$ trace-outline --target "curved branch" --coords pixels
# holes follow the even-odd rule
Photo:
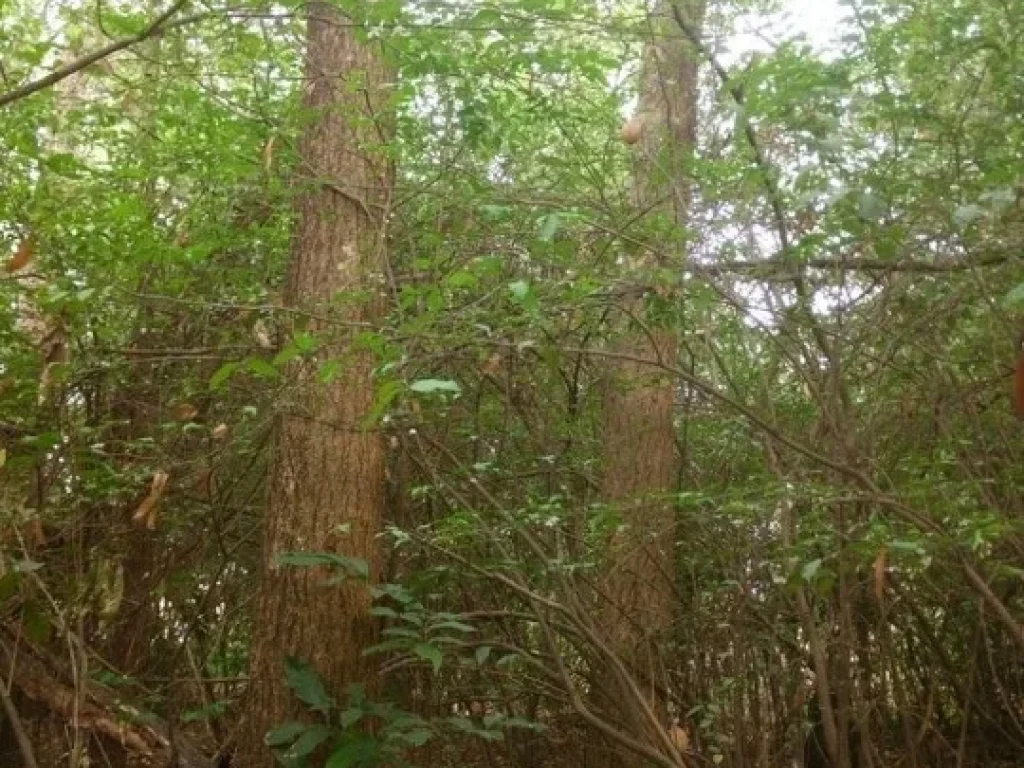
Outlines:
[[[39,79],[34,80],[0,95],[0,107],[5,106],[49,87],[61,81],[115,53],[145,40],[163,33],[167,28],[171,19],[184,8],[189,0],[177,0],[171,7],[157,17],[138,34],[120,39],[81,57]],[[179,24],[208,15],[204,13],[186,20],[182,20]]]

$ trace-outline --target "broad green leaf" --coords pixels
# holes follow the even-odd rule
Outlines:
[[[418,747],[427,743],[434,735],[429,729],[423,728],[417,728],[411,730],[395,734],[395,739],[413,747]]]
[[[369,567],[367,562],[362,559],[326,552],[283,552],[276,554],[275,563],[280,566],[303,567],[330,567],[341,568],[349,574],[362,579],[369,578]]]
[[[307,729],[307,724],[291,721],[283,724],[269,731],[264,737],[264,741],[268,746],[277,747],[292,743],[299,735]]]
[[[365,714],[361,708],[352,707],[344,710],[340,713],[339,720],[341,727],[347,729],[354,725],[360,721]]]
[[[412,647],[412,651],[415,655],[431,663],[436,674],[441,669],[443,658],[441,649],[435,645],[427,643],[418,643]]]
[[[470,633],[478,631],[476,627],[460,622],[452,620],[446,620],[429,625],[428,631],[433,632],[439,631],[445,629],[450,629],[461,632]]]
[[[297,697],[314,711],[325,713],[329,711],[332,705],[332,701],[327,692],[320,677],[310,665],[292,656],[287,656],[284,662],[286,680],[288,687],[294,691]]]
[[[296,760],[308,756],[313,752],[331,736],[331,730],[323,725],[313,725],[305,730],[284,753],[285,759]]]
[[[245,369],[254,375],[261,378],[277,378],[280,374],[279,370],[270,362],[258,357],[249,357],[244,362]]]
[[[324,768],[369,768],[376,765],[380,754],[380,748],[376,741],[369,734],[354,732],[331,754]]]

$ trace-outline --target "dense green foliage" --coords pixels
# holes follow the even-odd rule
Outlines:
[[[340,2],[366,39],[381,42],[395,68],[396,141],[387,147],[398,173],[390,215],[389,317],[356,340],[378,356],[376,409],[367,427],[387,432],[391,465],[387,583],[378,587],[385,702],[335,690],[322,702],[354,766],[405,757],[418,765],[579,765],[588,737],[569,689],[583,686],[596,642],[572,617],[593,601],[605,541],[622,516],[598,496],[598,381],[627,296],[644,296],[644,316],[628,318],[634,330],[667,323],[679,333],[680,361],[663,372],[677,384],[678,621],[660,659],[673,710],[700,759],[727,766],[789,766],[813,720],[808,632],[818,631],[872,765],[1014,765],[1024,753],[1024,673],[1018,636],[1024,611],[1024,441],[1012,405],[1012,374],[1024,317],[1024,9],[1022,0],[850,0],[838,47],[825,57],[797,38],[724,67],[710,42],[703,71],[699,148],[687,174],[697,189],[687,232],[631,203],[632,150],[618,139],[648,28],[641,4],[554,0],[454,3]],[[213,751],[230,740],[244,686],[270,423],[290,391],[286,364],[323,343],[278,297],[286,270],[301,125],[301,3],[187,3],[167,30],[0,109],[0,243],[32,260],[0,276],[0,525],[4,532],[0,579],[5,637],[44,647]],[[0,1],[0,91],[10,90],[151,23],[156,2],[56,3],[42,19],[34,1]],[[706,40],[726,39],[752,2],[713,4]],[[638,285],[625,260],[678,243]],[[376,741],[353,727],[366,715],[386,723]],[[293,660],[297,692],[317,686]],[[341,361],[321,365],[323,380],[346,375]],[[300,729],[273,737],[287,747]]]

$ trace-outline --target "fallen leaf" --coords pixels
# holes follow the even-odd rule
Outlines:
[[[224,439],[228,435],[229,429],[227,425],[223,423],[219,423],[211,432],[211,437],[215,440],[219,440]]]

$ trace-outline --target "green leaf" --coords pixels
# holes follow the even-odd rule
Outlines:
[[[478,664],[482,666],[486,661],[490,655],[492,648],[489,646],[480,646],[475,651],[475,658]]]
[[[214,720],[222,716],[227,709],[229,703],[225,701],[214,701],[207,705],[198,709],[185,711],[182,715],[182,721],[186,722],[205,721]]]
[[[281,349],[272,359],[272,365],[276,367],[280,367],[299,357],[302,354],[297,345],[292,342]]]
[[[304,567],[330,567],[341,568],[353,576],[363,579],[369,578],[369,567],[367,562],[362,559],[326,552],[281,552],[275,558],[275,563],[279,566]]]
[[[292,656],[287,656],[284,662],[286,680],[288,687],[294,691],[297,697],[314,711],[325,713],[329,711],[333,703],[326,690],[320,677],[310,665]]]
[[[923,556],[928,553],[922,544],[916,541],[900,540],[894,540],[889,542],[888,546],[892,550],[908,552]]]
[[[428,627],[428,631],[433,632],[445,629],[450,629],[466,633],[476,632],[477,628],[464,623],[452,620],[446,620],[432,624]]]
[[[559,228],[560,224],[560,218],[558,213],[552,213],[542,218],[539,239],[545,242],[549,242],[553,239]]]
[[[409,640],[400,638],[391,639],[366,647],[361,651],[361,655],[365,656],[399,650],[404,651],[409,647]]]
[[[464,270],[459,270],[447,276],[446,282],[450,288],[468,288],[477,284],[478,278],[471,272]]]
[[[427,743],[434,735],[429,729],[423,728],[415,728],[415,729],[400,733],[395,735],[395,739],[413,747],[418,747]]]
[[[48,641],[51,630],[50,619],[38,601],[32,600],[25,603],[22,609],[21,618],[24,630],[29,639],[41,644]]]
[[[441,669],[443,658],[442,652],[440,648],[432,644],[426,643],[418,643],[412,647],[412,651],[415,655],[431,663],[436,674]]]
[[[247,371],[260,378],[275,378],[279,376],[279,371],[273,364],[261,358],[255,357],[250,357],[245,360],[244,364]]]
[[[368,427],[376,425],[404,388],[404,383],[396,379],[389,379],[380,383],[376,388],[374,401],[364,421],[364,425]]]
[[[317,377],[321,384],[329,384],[340,374],[343,369],[341,362],[337,360],[328,360],[318,367]]]
[[[804,580],[809,583],[813,581],[815,576],[818,572],[822,564],[822,559],[815,559],[804,564],[801,570],[801,574]]]
[[[354,732],[330,755],[324,768],[368,768],[377,764],[380,754],[380,748],[376,741],[369,734]]]
[[[887,212],[888,208],[887,202],[880,196],[870,191],[865,191],[860,196],[858,200],[858,216],[867,221],[877,221],[884,217]]]
[[[313,725],[304,731],[292,745],[284,753],[285,758],[291,760],[296,760],[309,755],[314,751],[331,736],[331,731],[325,725]]]
[[[20,577],[18,573],[14,572],[9,572],[0,577],[0,603],[4,602],[18,593],[20,584]]]
[[[299,735],[306,730],[308,726],[303,723],[291,721],[283,724],[269,731],[264,737],[265,744],[272,747],[277,747],[292,743]]]
[[[353,707],[343,710],[340,715],[339,720],[342,727],[346,729],[349,728],[357,723],[363,718],[364,714],[363,710],[360,708]]]
[[[525,281],[520,280],[509,284],[509,291],[516,300],[523,301],[529,296],[530,290],[529,284]]]
[[[440,392],[448,392],[457,394],[462,390],[457,382],[449,380],[431,379],[422,379],[414,382],[410,385],[410,389],[416,393],[425,394],[430,394]]]
[[[1011,311],[1024,312],[1024,282],[1017,285],[1004,295],[1002,302],[1004,308]]]

